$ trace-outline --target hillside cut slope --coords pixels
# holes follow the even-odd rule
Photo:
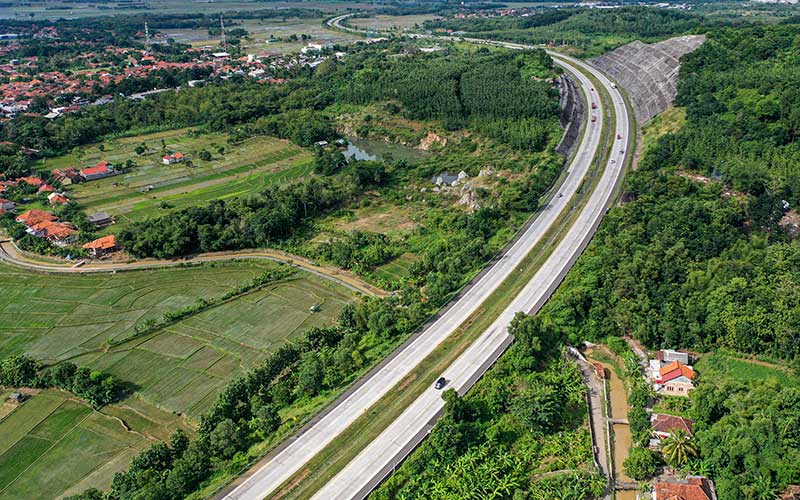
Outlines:
[[[705,41],[705,35],[688,35],[673,38],[652,44],[635,41],[591,60],[590,63],[612,76],[628,93],[632,101],[634,112],[639,124],[643,124],[662,112],[672,104],[677,92],[677,84],[681,56],[695,50]]]

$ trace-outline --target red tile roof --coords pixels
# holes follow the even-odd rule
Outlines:
[[[25,212],[19,215],[16,220],[30,227],[41,222],[46,221],[54,221],[58,218],[56,216],[49,212],[34,209]]]
[[[673,361],[660,369],[661,382],[665,382],[679,377],[684,376],[691,380],[695,379],[695,373],[692,368],[677,361]]]
[[[41,185],[37,191],[38,193],[49,192],[51,193],[56,191],[56,188],[46,183]]]
[[[65,223],[49,221],[44,221],[30,227],[34,232],[43,232],[42,236],[49,239],[59,240],[63,240],[76,233],[77,231]]]
[[[109,171],[108,163],[102,162],[95,166],[86,168],[81,170],[81,175],[87,175],[100,174],[105,173]]]
[[[30,177],[25,177],[17,179],[18,181],[27,183],[31,185],[38,186],[36,187],[41,186],[44,182],[41,178],[34,176],[28,176]]]
[[[115,235],[108,235],[97,239],[83,245],[83,248],[87,249],[104,250],[109,250],[116,247]]]
[[[704,477],[694,476],[690,476],[683,480],[669,480],[656,483],[654,489],[657,500],[716,500],[716,494],[711,481]]]
[[[57,193],[53,192],[55,193],[51,193],[48,197],[48,200],[50,204],[65,204],[69,203],[69,199],[65,196],[63,194]]]
[[[692,436],[692,427],[693,421],[679,416],[668,415],[664,414],[654,414],[652,422],[652,430],[656,432],[665,433],[671,433],[677,429],[681,429],[687,432],[688,435]]]

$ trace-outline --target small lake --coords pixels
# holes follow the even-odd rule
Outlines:
[[[354,158],[357,160],[384,160],[388,161],[399,160],[404,160],[411,164],[416,164],[430,157],[431,156],[429,152],[393,143],[351,137],[347,137],[348,143],[346,149],[342,152],[347,159]]]

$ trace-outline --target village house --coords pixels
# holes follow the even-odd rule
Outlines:
[[[52,193],[56,192],[56,188],[46,183],[41,185],[37,191],[37,193]]]
[[[19,215],[15,220],[29,228],[43,221],[53,221],[58,220],[56,216],[49,212],[34,209],[25,212]]]
[[[78,183],[83,180],[78,170],[73,167],[67,167],[63,169],[56,169],[52,170],[52,174],[54,181],[61,183],[63,185],[68,185],[74,183]]]
[[[19,182],[23,182],[33,186],[38,187],[43,186],[44,182],[41,178],[34,176],[29,176],[27,177],[23,177],[16,180]]]
[[[16,208],[16,204],[12,201],[4,198],[0,198],[0,209],[4,212],[10,212],[15,210]]]
[[[653,500],[674,500],[678,499],[687,500],[717,500],[717,495],[713,483],[710,479],[700,476],[688,476],[684,479],[680,479],[672,478],[661,481],[655,482],[652,492],[652,496]]]
[[[92,167],[88,167],[80,171],[81,176],[87,181],[99,179],[115,175],[118,173],[113,167],[112,165],[105,161],[101,161],[96,165]]]
[[[167,165],[171,165],[171,164],[183,162],[185,158],[183,154],[179,152],[167,155],[165,155],[162,159],[163,164]]]
[[[100,228],[108,226],[114,223],[114,219],[106,212],[98,212],[87,216],[87,221],[95,226]]]
[[[88,250],[92,257],[96,258],[114,251],[118,249],[114,235],[106,235],[108,236],[101,237],[83,245],[83,248]]]
[[[63,246],[71,242],[77,231],[70,225],[66,223],[51,221],[43,221],[28,228],[28,232],[34,236],[46,239],[56,246]]]
[[[654,388],[656,392],[667,395],[688,397],[688,392],[694,389],[693,381],[695,377],[695,372],[691,367],[683,364],[678,361],[674,361],[666,365],[662,366],[654,380]]]
[[[48,197],[48,202],[52,205],[63,205],[69,203],[69,199],[65,195],[61,193],[53,192]]]
[[[693,421],[683,417],[671,415],[651,413],[651,426],[653,437],[649,443],[651,448],[659,448],[662,440],[668,438],[677,430],[681,430],[685,432],[687,436],[691,437],[693,433],[692,429]]]

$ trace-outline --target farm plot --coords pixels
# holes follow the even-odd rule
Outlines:
[[[127,430],[118,419],[94,410],[82,402],[70,398],[68,393],[47,389],[24,403],[0,423],[0,500],[40,498],[55,498],[65,494],[75,494],[89,487],[104,488],[109,485],[114,473],[124,469],[135,454],[151,445],[153,441],[143,434]],[[162,422],[169,421],[169,425],[160,429],[160,434],[166,435],[177,427],[177,417],[148,407],[148,413],[163,414],[158,417]],[[129,423],[134,430],[138,427]]]
[[[45,170],[70,166],[83,167],[106,161],[120,167],[130,160],[136,164],[127,173],[71,186],[67,192],[88,212],[104,211],[129,218],[151,215],[154,210],[170,208],[177,202],[183,206],[205,202],[219,196],[231,196],[253,192],[272,182],[289,181],[311,172],[311,155],[307,151],[284,140],[263,136],[250,138],[237,145],[228,145],[226,134],[198,134],[188,129],[176,130],[116,139],[78,149],[67,155],[42,161],[38,167]],[[163,165],[162,156],[177,151],[185,155],[186,161],[169,165]],[[211,155],[211,160],[200,158],[202,151]]]
[[[146,336],[136,337],[133,330],[136,323],[191,304],[201,297],[216,297],[279,264],[247,261],[214,266],[122,273],[117,275],[57,276],[24,273],[0,265],[0,357],[22,352],[47,361],[67,360],[112,374],[131,384],[140,397],[165,409],[197,417],[210,405],[221,388],[232,378],[258,363],[284,342],[298,337],[310,327],[327,325],[334,321],[343,307],[354,300],[353,294],[343,287],[303,273],[206,310]],[[109,348],[108,339],[122,340],[132,337]],[[311,305],[318,305],[319,312],[310,312]]]
[[[103,352],[96,352],[79,357],[76,362],[96,368],[132,383],[142,397],[166,409],[198,417],[209,407],[222,387],[230,380],[255,365],[284,342],[297,338],[309,328],[332,323],[341,310],[353,298],[347,291],[328,282],[308,278],[278,283],[221,306],[210,309],[179,322],[152,335],[127,342]],[[311,312],[310,307],[315,304],[319,306],[319,312]]]

